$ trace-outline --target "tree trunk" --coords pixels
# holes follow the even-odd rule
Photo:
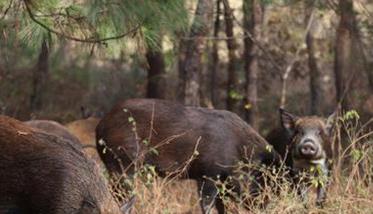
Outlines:
[[[348,88],[346,88],[350,83],[347,82],[347,77],[350,72],[352,72],[351,60],[352,44],[353,27],[354,19],[353,4],[352,0],[340,0],[339,3],[340,20],[339,24],[337,28],[336,36],[335,57],[335,67],[334,65],[335,80],[337,99],[338,102],[341,102],[342,107],[344,110],[348,109],[349,102],[348,93]]]
[[[215,106],[217,105],[217,90],[216,86],[217,80],[217,74],[219,69],[219,65],[218,44],[218,40],[214,40],[211,52],[211,59],[210,70],[211,74],[210,79],[210,94],[212,105]],[[218,36],[220,29],[220,0],[216,0],[216,12],[214,26],[214,31],[213,36],[218,38],[219,34]]]
[[[257,81],[259,69],[258,64],[258,58],[259,50],[258,48],[247,35],[249,33],[245,32],[244,47],[244,63],[245,61],[244,69],[246,73],[245,77],[246,81],[245,86],[246,93],[245,98],[246,120],[256,129],[258,129],[257,112],[258,114],[257,97]],[[260,38],[260,26],[262,22],[262,8],[260,4],[260,0],[244,0],[243,7],[244,19],[245,31],[248,31],[253,37],[257,42]]]
[[[318,67],[316,55],[315,53],[317,50],[315,42],[314,33],[315,26],[311,26],[306,36],[306,41],[308,57],[309,74],[310,80],[310,96],[311,100],[310,105],[311,114],[320,115],[322,112],[322,105],[324,97],[323,95],[321,73]],[[305,9],[306,11],[305,23],[309,23],[309,21],[313,8],[313,1],[308,1]],[[315,25],[314,21],[311,25]]]
[[[48,43],[46,39],[44,39],[41,46],[41,50],[38,59],[37,63],[33,71],[32,92],[30,98],[30,108],[31,112],[36,111],[34,110],[39,110],[42,108],[46,83],[47,83],[49,70],[49,50]]]
[[[186,53],[186,43],[187,41],[183,38],[186,36],[185,33],[180,33],[179,31],[178,35],[179,39],[178,50],[178,83],[177,94],[177,98],[176,98],[179,102],[184,103],[185,95],[185,80],[186,78],[184,66]]]
[[[182,67],[185,79],[184,92],[185,95],[184,102],[187,105],[196,106],[200,106],[200,78],[202,66],[202,57],[206,44],[206,36],[208,36],[211,28],[210,25],[212,23],[213,15],[213,1],[209,0],[199,0],[197,4],[197,8],[195,14],[194,20],[190,31],[189,36],[186,47],[186,52],[184,62]]]
[[[223,0],[224,8],[225,28],[226,36],[229,38],[226,40],[228,51],[228,56],[229,60],[228,65],[227,91],[227,109],[231,111],[234,110],[237,100],[237,98],[233,94],[237,94],[236,85],[237,85],[236,72],[237,57],[236,54],[237,44],[234,38],[233,21],[233,16],[231,8],[230,8],[228,0]]]
[[[166,84],[164,77],[165,73],[165,67],[164,56],[162,52],[162,39],[159,39],[157,47],[148,47],[147,54],[146,52],[146,57],[148,64],[148,72],[147,93],[147,97],[150,98],[156,98],[163,99],[167,96],[165,96],[166,88],[167,88],[165,84]]]

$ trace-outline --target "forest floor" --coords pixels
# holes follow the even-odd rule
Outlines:
[[[266,193],[269,198],[269,202],[265,208],[258,206],[251,206],[250,211],[244,208],[244,204],[236,203],[229,199],[225,201],[228,213],[255,213],[288,214],[292,213],[296,214],[307,213],[328,213],[332,214],[339,213],[353,214],[364,213],[373,213],[373,185],[364,181],[353,174],[353,169],[351,174],[339,177],[338,180],[334,179],[330,186],[328,193],[327,200],[323,208],[315,206],[315,192],[310,192],[308,200],[302,201],[289,186],[283,186],[279,194],[270,193]],[[198,214],[202,213],[199,203],[199,199],[196,182],[191,180],[180,180],[168,181],[160,178],[155,180],[149,185],[145,185],[143,181],[139,180],[136,181],[136,202],[134,208],[134,213],[185,214]],[[214,209],[213,213],[217,213]]]

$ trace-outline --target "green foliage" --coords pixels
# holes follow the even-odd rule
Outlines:
[[[238,92],[234,90],[230,90],[229,93],[229,97],[235,100],[241,100],[245,97],[243,95]]]
[[[357,162],[363,158],[364,152],[362,150],[356,149],[352,149],[351,154],[352,158],[354,162]]]
[[[359,120],[360,118],[360,117],[357,111],[355,110],[351,110],[349,111],[348,111],[343,115],[342,120],[343,121],[355,120]]]
[[[145,164],[135,173],[134,178],[140,178],[144,183],[147,186],[151,185],[154,181],[157,176],[157,174],[155,166],[147,164]]]
[[[112,40],[98,43],[105,44],[109,53],[118,54],[127,42],[134,42],[131,40],[126,40],[126,37],[132,38],[137,37],[147,45],[153,47],[158,47],[157,41],[160,35],[169,35],[173,37],[174,33],[186,30],[188,25],[188,13],[184,6],[184,1],[180,0],[129,1],[107,1],[109,0],[71,1],[41,0],[39,1],[21,1],[17,3],[20,7],[13,6],[6,17],[0,21],[0,27],[8,22],[8,31],[15,31],[18,38],[25,45],[31,48],[36,49],[51,31],[53,37],[53,41],[58,43],[58,39],[65,37],[70,37],[92,42],[92,40],[99,41],[104,38],[116,37],[131,32],[129,35]],[[0,0],[0,9],[4,10],[10,5],[8,1]],[[16,30],[10,27],[20,20],[21,23],[20,28]],[[30,7],[31,15],[26,9]],[[31,19],[32,15],[37,21]]]

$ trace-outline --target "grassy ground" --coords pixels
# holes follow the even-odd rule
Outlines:
[[[257,206],[252,206],[249,212],[242,204],[236,203],[230,200],[226,201],[226,205],[228,209],[228,213],[323,213],[348,213],[352,214],[361,213],[373,213],[373,187],[371,183],[366,181],[354,174],[353,169],[350,174],[342,176],[338,176],[338,179],[334,179],[329,189],[327,201],[323,209],[314,205],[315,195],[314,191],[309,194],[309,199],[304,202],[297,196],[289,184],[284,184],[279,194],[272,193],[267,188],[266,193],[270,200],[269,204],[264,208]],[[149,185],[145,185],[141,178],[135,181],[135,190],[137,198],[134,208],[134,213],[160,213],[164,214],[171,213],[202,213],[199,204],[199,198],[196,183],[191,180],[175,180],[171,181],[157,178]]]
[[[315,192],[309,193],[309,199],[304,202],[297,196],[289,184],[284,184],[279,194],[273,194],[268,188],[266,192],[271,200],[265,208],[258,206],[252,206],[249,212],[242,204],[236,203],[230,200],[226,201],[226,205],[228,209],[228,213],[269,213],[273,214],[282,213],[336,213],[348,213],[352,214],[363,213],[373,213],[373,187],[371,183],[367,182],[355,175],[353,169],[349,174],[341,176],[337,179],[334,179],[329,188],[327,202],[323,208],[315,206]],[[135,181],[135,190],[137,198],[134,208],[134,213],[160,213],[164,214],[171,213],[178,213],[182,214],[189,213],[202,213],[199,204],[199,198],[196,183],[191,180],[165,180],[161,178],[157,178],[149,185],[145,185],[141,178]]]

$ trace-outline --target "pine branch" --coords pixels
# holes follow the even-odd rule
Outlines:
[[[119,35],[110,37],[102,38],[80,38],[65,34],[49,27],[45,24],[37,19],[35,15],[32,11],[28,1],[27,0],[23,0],[28,14],[32,21],[33,21],[40,26],[49,32],[61,37],[63,37],[69,40],[86,43],[103,43],[110,40],[115,40],[123,38],[127,36],[132,35],[137,32],[140,28],[141,27],[141,23],[140,22],[137,26],[130,30],[126,32]]]
[[[13,0],[11,0],[8,7],[6,9],[3,14],[0,18],[0,20],[4,19],[8,12],[12,6],[13,2]]]

